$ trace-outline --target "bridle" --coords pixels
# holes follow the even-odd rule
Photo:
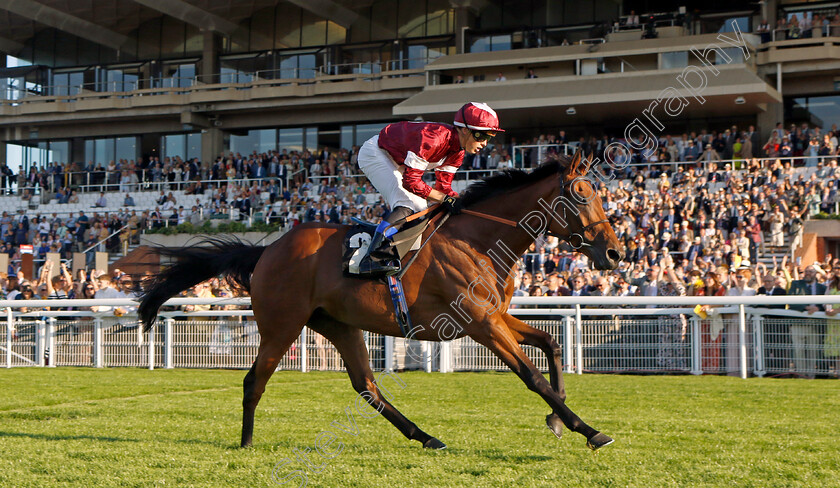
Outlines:
[[[587,231],[600,224],[609,223],[609,219],[602,219],[585,225],[579,232],[571,233],[566,237],[560,236],[549,231],[545,232],[546,235],[557,237],[558,239],[567,241],[571,245],[573,249],[580,249],[586,247],[593,247],[590,243],[585,240],[584,236]],[[518,222],[472,210],[466,209],[461,209],[462,213],[497,222],[516,228],[521,228]],[[560,198],[564,197],[567,183],[562,183],[560,191]]]

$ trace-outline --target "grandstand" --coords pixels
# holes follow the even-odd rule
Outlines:
[[[130,250],[128,232],[207,221],[272,224],[283,230],[311,219],[346,223],[353,216],[376,221],[385,210],[354,164],[357,147],[387,123],[400,120],[448,120],[464,100],[483,100],[497,109],[507,131],[457,173],[456,189],[504,167],[531,168],[547,158],[579,149],[604,161],[613,142],[629,149],[626,170],[609,172],[612,180],[598,184],[622,207],[608,209],[612,223],[628,230],[621,235],[629,257],[640,235],[655,234],[654,255],[662,239],[661,218],[674,205],[680,221],[715,221],[703,239],[705,267],[726,265],[748,266],[815,262],[840,255],[840,227],[829,217],[837,213],[837,100],[833,90],[840,19],[833,3],[770,1],[742,8],[696,2],[649,11],[646,3],[607,0],[583,7],[577,2],[457,2],[429,0],[422,7],[406,2],[334,0],[311,3],[177,0],[169,3],[123,1],[105,17],[98,0],[71,10],[55,0],[26,0],[0,11],[0,90],[0,168],[0,211],[8,214],[0,223],[13,267],[20,263],[19,244],[34,245],[37,264],[47,256],[37,252],[58,245],[62,260],[91,249]],[[752,244],[731,256],[750,216],[757,217],[761,228],[751,233]],[[781,241],[772,242],[771,213],[778,205],[786,220]],[[627,213],[624,202],[638,203],[630,190],[641,176],[644,206]],[[50,221],[47,233],[28,223],[41,216]],[[90,219],[79,234],[73,226],[81,211]],[[632,263],[651,267],[662,257],[658,254]],[[22,236],[12,232],[21,219],[31,229]],[[675,258],[689,256],[679,243],[669,250]],[[690,261],[677,264],[686,274],[697,265]],[[803,224],[791,233],[789,222],[802,218]],[[557,243],[537,242],[549,254]],[[683,179],[691,166],[695,169],[688,187]],[[160,201],[161,192],[172,195],[174,203]],[[91,234],[98,221],[108,232]],[[50,16],[31,7],[48,6]],[[702,204],[701,188],[712,199]],[[135,205],[123,204],[128,192]]]

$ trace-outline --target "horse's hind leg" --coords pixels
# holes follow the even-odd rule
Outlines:
[[[273,334],[267,334],[262,336],[256,360],[245,377],[243,383],[243,422],[241,442],[241,447],[249,447],[252,443],[255,409],[265,389],[267,383],[280,361],[291,345],[298,338],[303,324],[297,327],[290,327],[284,330],[280,329],[272,329]]]
[[[442,449],[446,447],[442,442],[424,432],[397,410],[388,400],[388,390],[376,383],[369,362],[369,356],[363,338],[362,331],[325,317],[321,317],[317,320],[311,320],[309,326],[333,343],[343,359],[354,389],[375,409],[409,439],[419,441],[427,448]]]
[[[563,352],[561,347],[549,333],[535,328],[506,313],[503,318],[519,343],[537,347],[547,356],[550,381],[552,388],[565,403],[566,395],[562,371],[563,367]],[[562,437],[563,431],[563,422],[556,411],[546,416],[546,423],[548,427],[558,438]]]

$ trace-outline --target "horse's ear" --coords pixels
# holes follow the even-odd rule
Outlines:
[[[581,159],[582,151],[578,148],[577,148],[572,158],[571,164],[570,164],[568,172],[570,176],[577,176],[579,168],[581,163]]]

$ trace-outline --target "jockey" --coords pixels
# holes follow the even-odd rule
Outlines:
[[[378,226],[365,256],[360,262],[360,275],[394,275],[401,270],[387,241],[397,230],[393,227],[383,234],[390,225],[414,213],[426,209],[428,200],[442,203],[452,214],[461,210],[458,195],[451,187],[455,172],[462,164],[465,151],[474,154],[478,153],[497,132],[502,132],[496,112],[485,103],[471,102],[461,107],[455,114],[454,125],[439,123],[413,122],[400,122],[387,125],[381,132],[364,143],[358,154],[358,163],[360,168],[384,198],[392,211]],[[421,179],[426,170],[434,170],[436,182],[433,189]]]

